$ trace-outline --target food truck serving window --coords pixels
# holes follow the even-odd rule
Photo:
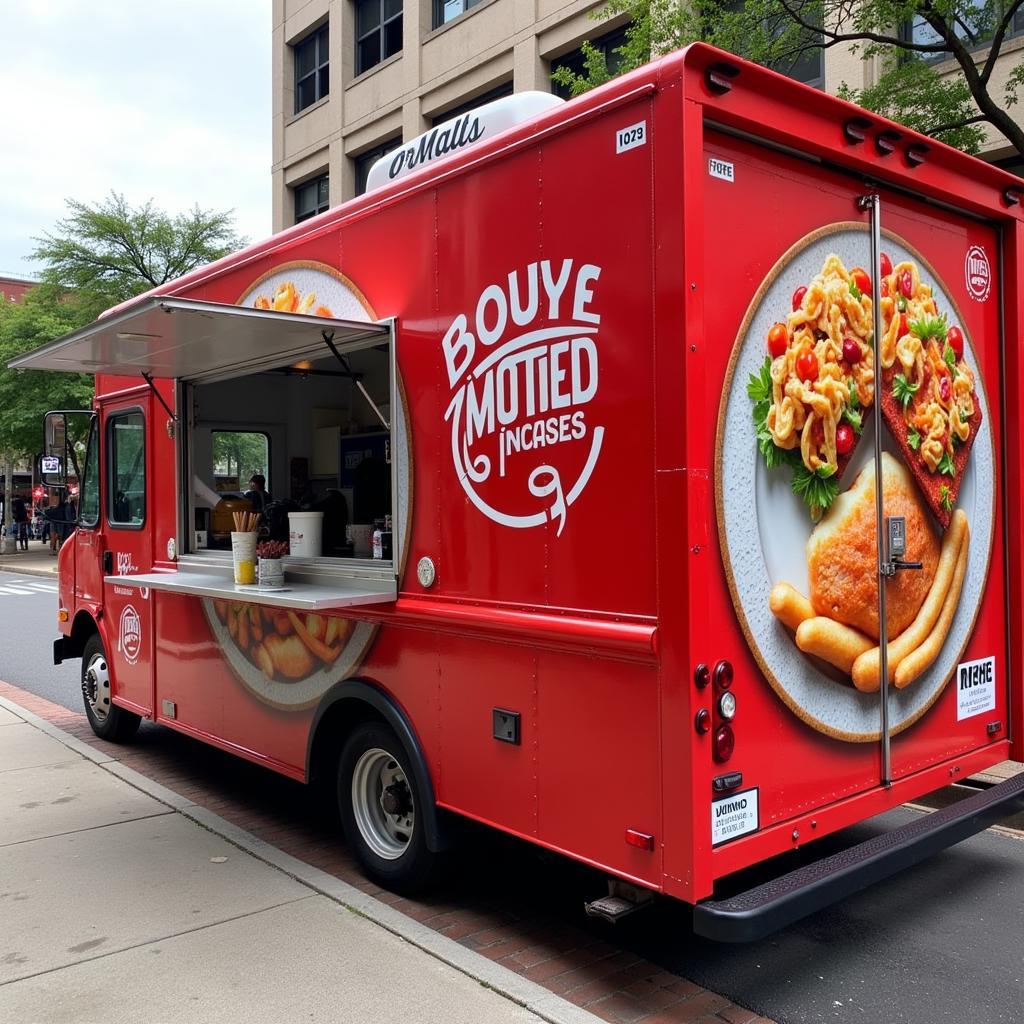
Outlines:
[[[111,415],[107,421],[108,481],[108,523],[119,528],[141,528],[145,518],[145,492],[146,464],[144,419],[141,411],[136,409]]]
[[[247,373],[209,377],[183,384],[182,402],[189,413],[186,498],[190,506],[182,511],[191,528],[183,539],[188,553],[205,561],[230,558],[231,538],[240,514],[259,514],[258,541],[289,545],[286,568],[312,577],[387,571],[393,579],[408,492],[408,461],[404,418],[396,387],[391,336],[376,336],[329,347],[325,345],[268,362]]]

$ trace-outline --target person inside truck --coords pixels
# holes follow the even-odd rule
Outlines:
[[[252,511],[262,513],[267,505],[271,501],[271,497],[266,490],[266,483],[264,475],[257,473],[250,478],[249,485],[249,490],[245,491],[243,497],[251,502]]]

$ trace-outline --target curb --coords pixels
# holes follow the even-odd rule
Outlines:
[[[0,695],[0,706],[96,765],[260,860],[349,910],[362,916],[552,1024],[606,1024],[602,1019],[531,981],[448,938],[334,876],[285,853],[221,817],[104,754],[12,701]]]
[[[54,560],[54,567],[50,569],[37,568],[32,566],[19,566],[15,564],[9,564],[6,560],[0,559],[0,572],[8,572],[17,574],[34,576],[56,580],[58,576],[56,569],[56,557]]]

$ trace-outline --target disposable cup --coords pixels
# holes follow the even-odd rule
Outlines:
[[[235,584],[251,585],[256,583],[256,549],[257,535],[255,531],[249,532],[231,532],[234,575]]]
[[[261,587],[270,588],[284,588],[284,568],[282,558],[259,558],[259,583]]]

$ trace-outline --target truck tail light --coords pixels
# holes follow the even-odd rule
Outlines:
[[[654,849],[654,836],[634,829],[627,829],[625,833],[625,839],[626,843],[637,848],[650,851]]]
[[[713,740],[713,758],[720,763],[728,761],[734,752],[735,742],[734,731],[730,725],[724,724],[715,732]]]

